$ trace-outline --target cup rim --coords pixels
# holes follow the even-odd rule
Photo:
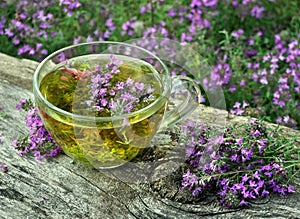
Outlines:
[[[64,116],[70,117],[76,121],[82,121],[91,120],[96,122],[113,121],[120,120],[126,118],[130,118],[135,116],[153,107],[169,94],[171,91],[171,78],[168,69],[164,63],[162,62],[160,58],[155,55],[151,52],[145,49],[138,46],[121,42],[113,41],[92,41],[94,42],[89,42],[77,44],[70,45],[62,48],[50,54],[39,63],[34,73],[33,80],[33,89],[34,97],[40,99],[44,103],[52,110],[57,113]],[[45,98],[40,91],[39,87],[38,78],[39,73],[41,69],[44,65],[46,63],[52,58],[60,53],[72,48],[83,46],[93,45],[97,44],[109,44],[122,45],[138,49],[150,55],[158,61],[163,67],[166,73],[165,73],[167,85],[165,84],[163,85],[164,89],[162,94],[155,101],[143,108],[138,110],[131,113],[127,113],[122,115],[110,117],[105,117],[87,116],[75,114],[64,110],[54,105]]]

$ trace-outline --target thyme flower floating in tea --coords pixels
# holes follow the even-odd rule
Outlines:
[[[90,100],[85,101],[88,106],[91,106],[101,113],[98,113],[103,116],[112,116],[125,114],[141,108],[138,104],[147,102],[149,104],[155,99],[152,87],[141,82],[136,82],[129,77],[123,80],[119,74],[120,72],[119,68],[123,61],[117,59],[112,55],[110,55],[110,62],[105,66],[107,67],[102,69],[100,65],[96,65],[95,70],[91,72],[91,92],[92,96]]]
[[[236,128],[228,127],[220,136],[213,136],[211,129],[199,123],[191,121],[182,126],[182,139],[186,144],[186,154],[188,158],[189,167],[183,175],[182,188],[191,191],[193,196],[203,195],[208,192],[212,191],[217,194],[220,204],[226,207],[231,208],[239,206],[249,205],[251,200],[263,198],[273,193],[277,193],[283,195],[294,192],[294,187],[292,184],[295,177],[300,177],[300,148],[295,147],[295,138],[288,139],[280,135],[278,129],[274,130],[265,127],[263,123],[257,120],[251,120],[249,124],[244,124]]]
[[[40,90],[49,102],[62,109],[71,112],[75,109],[71,108],[84,104],[87,110],[96,111],[95,117],[107,117],[131,113],[142,108],[151,103],[159,96],[154,93],[152,84],[147,84],[137,81],[132,78],[136,74],[145,74],[141,76],[147,78],[147,74],[152,72],[148,69],[144,72],[137,72],[142,70],[133,69],[139,67],[144,68],[147,66],[137,66],[141,63],[136,63],[129,61],[122,65],[123,61],[118,59],[114,56],[110,55],[108,64],[93,62],[93,64],[88,62],[70,61],[66,60],[66,66],[48,74],[42,81]]]

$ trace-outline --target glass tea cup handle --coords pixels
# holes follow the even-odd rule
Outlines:
[[[196,109],[200,103],[201,99],[201,91],[199,87],[193,79],[189,77],[185,76],[176,76],[172,78],[172,90],[170,96],[171,97],[174,95],[181,95],[181,97],[179,98],[174,98],[175,104],[178,106],[173,106],[176,108],[171,109],[167,109],[165,113],[164,118],[161,125],[159,129],[159,131],[163,131],[164,130],[178,121],[185,117],[190,113]],[[195,92],[195,94],[192,94],[192,90],[193,89]],[[168,103],[168,107],[170,107],[170,100]],[[191,90],[187,88],[192,87],[192,89]]]

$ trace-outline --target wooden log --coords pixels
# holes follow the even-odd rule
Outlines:
[[[3,142],[0,146],[0,162],[7,165],[8,173],[0,172],[0,218],[14,219],[31,218],[145,218],[290,218],[300,218],[300,188],[298,179],[296,188],[297,192],[285,197],[274,195],[260,202],[254,203],[250,208],[229,210],[219,206],[215,197],[209,197],[194,203],[192,198],[187,192],[180,189],[180,178],[174,173],[182,171],[176,152],[167,157],[162,153],[168,149],[176,147],[170,136],[162,133],[153,143],[153,147],[147,149],[141,158],[146,163],[140,162],[141,166],[128,166],[118,171],[98,171],[72,162],[71,158],[64,155],[38,163],[34,158],[19,157],[11,142],[26,131],[24,119],[25,114],[16,110],[15,106],[21,97],[34,98],[31,91],[32,75],[38,63],[28,60],[20,60],[0,53],[0,105],[5,115],[0,116],[0,132],[3,136]],[[248,121],[250,118],[233,116],[224,111],[202,106],[189,116],[195,120],[200,121],[208,125],[222,127],[226,124],[237,124]],[[299,146],[300,138],[299,132],[282,126],[282,134],[287,135],[292,134],[298,136],[297,142]],[[173,174],[162,177],[156,174],[164,172],[174,166],[178,167]],[[155,167],[147,164],[146,160],[155,155],[157,159]]]
[[[0,53],[0,79],[4,82],[8,81],[12,84],[16,85],[23,88],[30,89],[32,88],[32,78],[34,71],[37,67],[38,63],[34,61],[26,59],[18,59],[7,55],[2,53]]]

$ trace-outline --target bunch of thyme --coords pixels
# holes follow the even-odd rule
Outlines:
[[[182,133],[182,137],[186,146],[186,154],[188,158],[188,168],[183,175],[182,184],[182,188],[190,190],[193,196],[203,195],[207,192],[216,192],[221,205],[230,208],[247,205],[254,199],[260,199],[273,193],[277,193],[283,195],[294,192],[293,181],[295,177],[299,177],[300,165],[300,149],[295,144],[295,138],[287,139],[279,134],[279,129],[274,130],[266,127],[260,120],[250,120],[250,124],[244,124],[238,127],[229,127],[219,135],[215,135],[211,128],[206,127],[196,122],[190,121],[181,127]]]
[[[25,120],[26,121],[26,125],[29,129],[29,133],[13,141],[14,147],[20,152],[18,153],[20,156],[29,155],[33,155],[36,159],[40,161],[44,158],[53,157],[63,152],[61,149],[55,142],[52,138],[49,133],[46,129],[43,122],[38,114],[38,109],[35,107],[30,99],[21,98],[20,102],[15,106],[19,110],[25,110],[27,113]]]

